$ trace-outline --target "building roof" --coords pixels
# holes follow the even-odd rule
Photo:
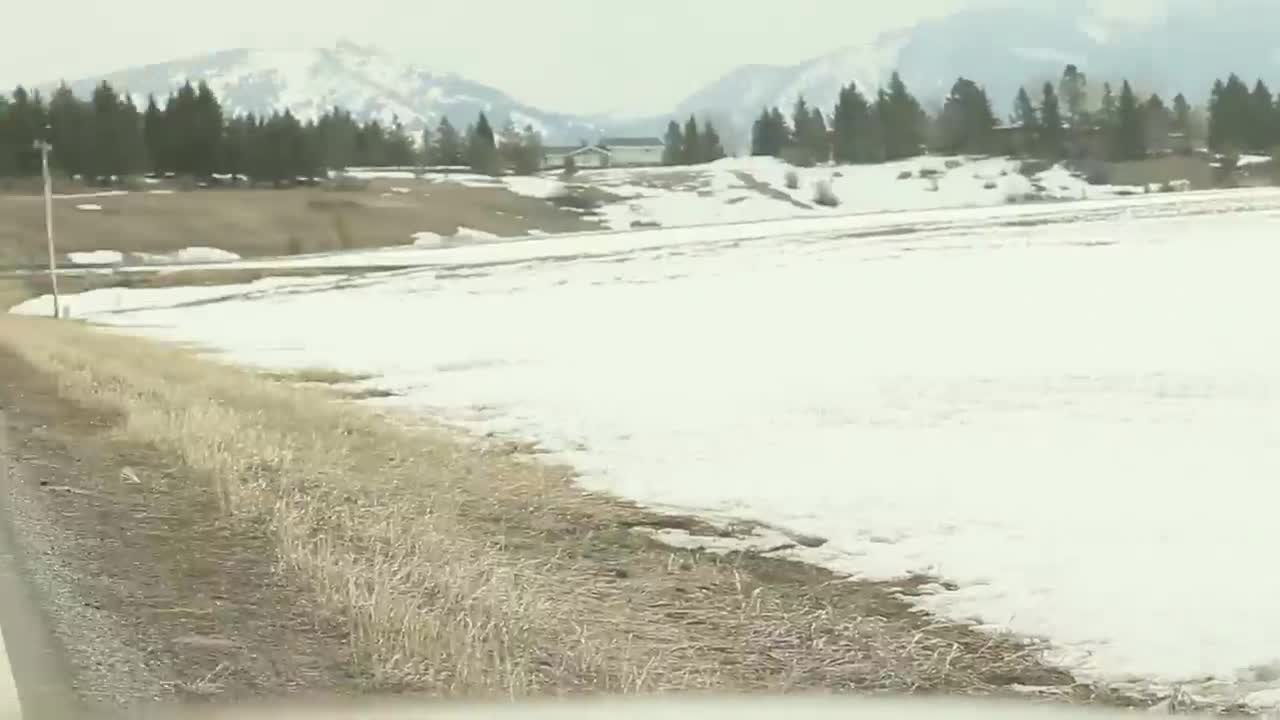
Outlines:
[[[574,155],[592,152],[600,153],[606,155],[610,154],[608,149],[599,145],[589,145],[587,146],[580,147],[566,154]]]
[[[598,144],[607,147],[615,146],[618,147],[639,147],[666,146],[662,140],[656,138],[634,137],[616,137],[614,138],[605,138]]]

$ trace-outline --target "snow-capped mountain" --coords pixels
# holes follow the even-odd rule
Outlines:
[[[853,81],[869,96],[896,70],[927,107],[936,107],[960,75],[985,85],[998,115],[1008,115],[1019,87],[1039,88],[1045,81],[1058,79],[1066,63],[1077,63],[1091,80],[1091,93],[1100,93],[1103,81],[1130,80],[1139,91],[1161,93],[1166,99],[1181,91],[1193,102],[1204,101],[1214,80],[1236,71],[1249,80],[1261,75],[1275,88],[1280,76],[1280,47],[1273,32],[1280,18],[1280,4],[1270,0],[1166,0],[1153,6],[1162,11],[1138,20],[1095,12],[1082,0],[976,8],[922,23],[911,29],[886,35],[869,44],[848,47],[793,66],[755,65],[740,67],[691,96],[678,107],[677,115],[710,112],[729,118],[732,129],[743,133],[764,106],[790,107],[801,94],[812,104],[829,110],[841,86]],[[1106,3],[1094,3],[1095,10],[1107,10]]]
[[[230,113],[266,113],[287,109],[305,120],[337,105],[362,120],[375,119],[390,124],[395,118],[414,131],[428,123],[434,127],[444,116],[461,129],[483,110],[497,128],[509,120],[518,126],[533,125],[550,142],[572,142],[597,136],[603,131],[593,119],[545,111],[525,105],[498,90],[452,74],[435,73],[367,47],[344,42],[330,48],[302,49],[235,49],[121,71],[102,76],[81,79],[70,84],[76,94],[87,97],[103,79],[131,94],[141,106],[149,93],[161,98],[186,81],[206,81]]]

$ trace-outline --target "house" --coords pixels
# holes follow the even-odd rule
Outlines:
[[[562,168],[565,164],[565,158],[575,151],[581,148],[581,145],[573,145],[571,146],[544,146],[542,167],[545,169],[556,168]]]
[[[575,168],[602,168],[611,166],[611,154],[608,149],[597,145],[587,145],[578,148],[568,154],[565,158],[572,158]]]
[[[632,138],[618,137],[604,139],[598,144],[611,152],[611,166],[637,166],[658,165],[662,164],[665,147],[664,142],[657,138],[648,138],[638,137]]]
[[[597,143],[572,146],[548,146],[543,149],[543,169],[563,168],[571,157],[576,168],[590,168],[648,166],[662,164],[665,146],[661,140],[654,138],[630,138],[619,137],[604,139]]]

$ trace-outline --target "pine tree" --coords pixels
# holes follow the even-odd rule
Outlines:
[[[832,147],[834,159],[838,163],[866,163],[879,161],[883,154],[880,144],[879,129],[872,115],[871,105],[853,83],[841,90],[832,119]]]
[[[459,166],[464,164],[464,152],[462,138],[446,116],[440,122],[437,133],[436,156],[433,164],[445,166]]]
[[[1065,69],[1057,91],[1065,107],[1067,119],[1073,127],[1079,127],[1085,124],[1087,117],[1087,76],[1073,64],[1068,64]]]
[[[1056,158],[1062,155],[1064,129],[1059,100],[1052,83],[1046,82],[1043,87],[1040,114],[1041,119],[1039,142],[1041,153],[1051,158]]]
[[[1103,127],[1110,129],[1114,129],[1118,121],[1118,110],[1116,100],[1110,82],[1104,83],[1103,92],[1099,114],[1099,118]]]
[[[75,96],[67,85],[61,84],[51,97],[48,108],[50,129],[50,139],[54,147],[51,160],[55,167],[69,176],[82,175],[87,171],[88,154],[92,147],[92,119],[87,107]]]
[[[1158,94],[1154,94],[1142,105],[1141,114],[1143,124],[1144,146],[1149,150],[1167,148],[1169,141],[1169,135],[1172,130],[1174,120],[1172,112],[1167,108]]]
[[[672,120],[668,125],[664,140],[663,164],[669,166],[680,165],[684,150],[684,138],[680,126],[676,121]],[[753,155],[755,150],[756,134],[753,131]],[[757,131],[759,122],[757,121]]]
[[[1144,134],[1143,115],[1131,86],[1126,79],[1123,84],[1121,92],[1114,111],[1114,121],[1111,132],[1113,158],[1117,160],[1139,160],[1146,156],[1146,146]]]
[[[386,143],[385,148],[384,163],[389,166],[402,167],[414,164],[415,155],[413,142],[398,117],[393,115],[393,121],[385,136]]]
[[[702,162],[713,162],[727,156],[720,137],[713,124],[709,119],[705,119],[701,134],[702,152],[701,154]]]
[[[197,176],[206,177],[212,175],[217,167],[224,123],[223,113],[220,102],[207,84],[202,80],[196,90],[190,126],[192,135],[188,140],[189,145],[190,171]]]
[[[681,156],[682,164],[691,165],[701,163],[703,150],[698,125],[695,117],[691,115],[685,123],[684,132],[684,142],[683,151]]]
[[[14,91],[0,127],[0,153],[6,154],[7,172],[19,176],[32,176],[41,173],[41,162],[39,153],[34,151],[32,145],[38,139],[47,138],[48,112],[39,92],[29,92],[19,85]]]
[[[433,135],[429,126],[424,126],[419,135],[418,160],[421,165],[429,165],[433,156]]]
[[[494,132],[486,115],[482,112],[469,136],[468,143],[468,164],[475,171],[483,174],[496,175],[500,173],[500,164]]]
[[[811,111],[811,118],[809,126],[809,139],[807,145],[810,155],[816,162],[825,163],[831,159],[831,143],[829,131],[826,121],[820,109],[814,106]]]
[[[109,182],[110,177],[116,173],[123,163],[119,133],[121,122],[118,117],[120,109],[120,101],[113,87],[104,80],[93,91],[91,102],[92,108],[93,148],[88,158],[86,178],[98,182]]]
[[[143,133],[151,170],[161,172],[169,167],[169,159],[166,144],[164,129],[164,115],[154,95],[148,95],[148,103],[143,115]]]
[[[134,103],[132,97],[126,94],[122,98],[116,116],[117,124],[117,141],[120,146],[119,153],[120,163],[114,170],[115,174],[123,176],[135,176],[146,171],[149,163],[144,133],[143,117]],[[219,125],[219,135],[223,131]]]
[[[894,160],[920,155],[924,133],[926,116],[918,101],[907,89],[898,72],[893,72],[887,92],[881,91],[878,101],[878,109],[884,141],[885,159]]]
[[[9,138],[11,105],[8,99],[0,92],[0,178],[11,177],[16,173],[15,163],[17,159],[12,151],[13,146]]]
[[[1249,111],[1249,118],[1248,147],[1257,152],[1270,152],[1271,147],[1276,144],[1276,123],[1274,98],[1267,85],[1262,79],[1258,79],[1250,96]]]
[[[1182,93],[1178,93],[1173,100],[1173,122],[1172,127],[1173,131],[1185,134],[1189,133],[1191,129],[1191,108],[1186,98]]]
[[[544,161],[544,146],[541,134],[531,125],[526,125],[522,134],[522,150],[519,160],[516,165],[516,171],[526,175],[535,173],[542,168]]]
[[[246,117],[235,117],[228,120],[224,129],[224,141],[219,166],[221,171],[229,174],[234,178],[238,176],[251,174],[248,164],[249,154],[249,140],[253,117],[251,115]]]
[[[169,141],[168,149],[173,172],[185,175],[194,175],[199,172],[201,163],[200,152],[200,112],[195,89],[188,81],[170,97],[166,105],[163,124]]]
[[[1209,137],[1210,147],[1217,151],[1227,153],[1237,153],[1250,146],[1253,133],[1251,118],[1253,101],[1247,85],[1236,75],[1232,73],[1225,84],[1217,80],[1211,94],[1209,113]]]
[[[1022,128],[1029,134],[1033,136],[1039,133],[1040,123],[1040,117],[1025,87],[1021,87],[1016,97],[1014,111],[1012,119],[1016,126]]]
[[[992,132],[996,123],[989,99],[984,90],[972,81],[962,77],[957,80],[945,101],[939,120],[941,148],[945,153],[982,153],[990,150]]]
[[[771,154],[780,158],[784,149],[794,141],[793,129],[789,126],[785,117],[778,107],[774,107],[770,112],[768,125],[769,129],[770,146],[772,150]]]
[[[750,154],[753,156],[766,156],[770,154],[768,151],[768,128],[770,121],[769,113],[766,108],[754,122],[751,135],[751,147]]]

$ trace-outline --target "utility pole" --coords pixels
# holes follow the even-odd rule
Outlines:
[[[52,185],[49,164],[49,154],[52,149],[52,144],[45,140],[36,140],[33,147],[41,152],[44,190],[47,243],[48,241],[49,270],[53,299],[54,319],[61,319],[60,302],[57,281],[57,272],[54,239],[52,203]]]

